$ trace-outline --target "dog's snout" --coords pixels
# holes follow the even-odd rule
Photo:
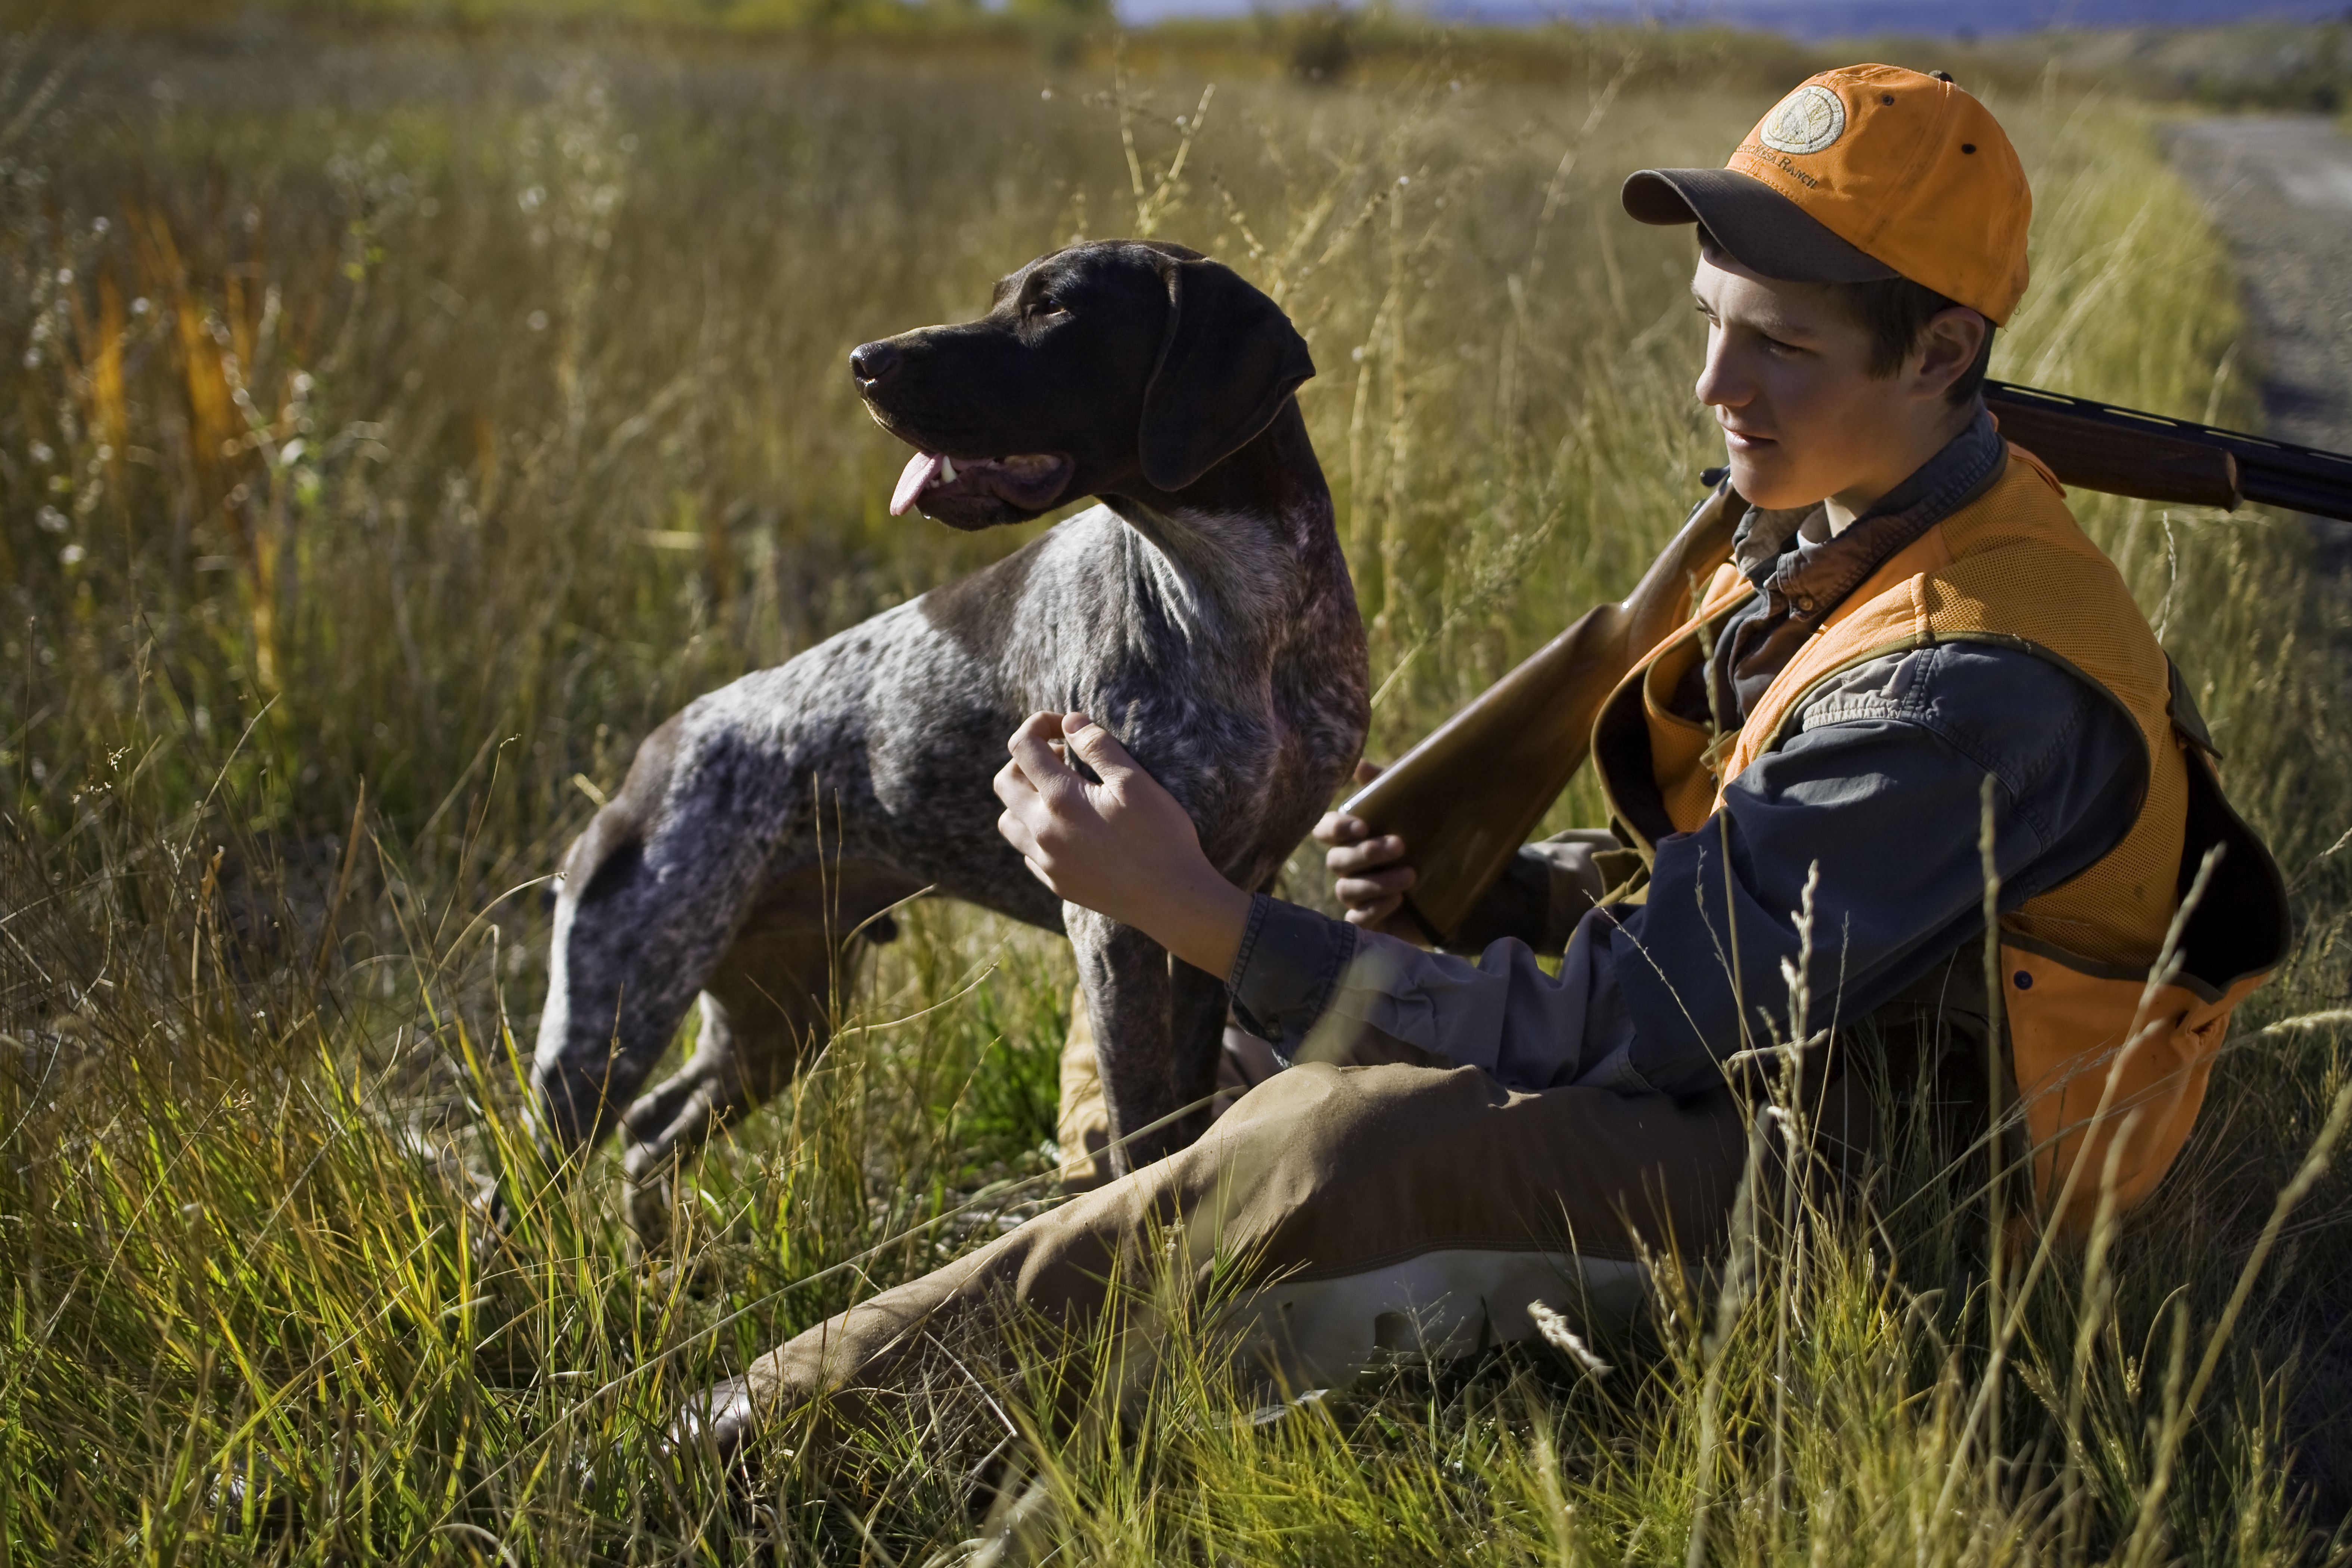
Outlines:
[[[877,342],[862,344],[851,352],[849,361],[853,374],[862,387],[876,385],[887,379],[902,361],[901,352],[887,342]]]

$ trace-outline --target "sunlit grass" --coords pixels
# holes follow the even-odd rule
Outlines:
[[[2183,1168],[2101,1256],[2051,1266],[1991,1385],[1981,1247],[1962,1209],[1761,1216],[1758,1286],[1664,1271],[1657,1343],[1597,1378],[1547,1350],[1433,1373],[1406,1363],[1267,1421],[1197,1308],[1139,1294],[1182,1320],[1136,1404],[1058,1426],[1042,1384],[939,1390],[835,1470],[782,1462],[741,1491],[664,1435],[680,1399],[790,1333],[976,1243],[1049,1195],[1055,1068],[1073,975],[1060,940],[950,906],[908,910],[819,1068],[680,1185],[681,1266],[635,1259],[618,1220],[611,1161],[554,1184],[521,1130],[515,1054],[544,984],[541,879],[652,724],[687,700],[1013,547],[884,515],[897,450],[859,412],[841,360],[863,338],[977,310],[994,275],[1072,236],[1156,230],[1227,258],[1281,297],[1321,367],[1303,395],[1374,638],[1375,754],[1391,753],[1638,567],[1685,512],[1715,451],[1693,404],[1687,238],[1621,222],[1612,192],[1630,166],[1715,161],[1769,100],[1736,76],[1522,90],[1433,57],[1411,80],[1320,91],[1250,78],[1204,82],[933,60],[913,67],[616,48],[472,49],[411,34],[242,55],[116,43],[51,66],[20,48],[0,93],[0,606],[1,1251],[11,1280],[0,1366],[0,1552],[11,1561],[790,1560],[1683,1562],[1702,1500],[1716,1558],[1931,1563],[2324,1557],[2300,1510],[2352,1500],[2336,1321],[2352,1294],[2334,1183],[2289,1217],[2192,1418],[2179,1409],[2263,1224],[2347,1079],[2341,1023],[2259,1031],[2341,1004],[2347,884],[2342,618],[2291,522],[2077,498],[2200,695],[2238,799],[2279,849],[2305,933],[2294,972],[2251,1010]],[[2201,418],[2253,417],[2223,250],[2127,104],[1997,96],[2037,183],[2036,289],[1998,352],[2000,374]],[[1108,1336],[1057,1345],[1028,1325],[1034,1369],[1108,1354]],[[494,1174],[515,1202],[505,1239],[486,1241],[474,1205]],[[1555,818],[1597,819],[1581,784]]]

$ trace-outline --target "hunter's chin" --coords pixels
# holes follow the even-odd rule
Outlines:
[[[1766,510],[1780,510],[1809,506],[1823,499],[1818,494],[1806,494],[1806,487],[1778,451],[1732,451],[1727,455],[1731,486],[1750,506]]]

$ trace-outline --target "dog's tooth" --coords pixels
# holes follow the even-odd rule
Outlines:
[[[940,459],[938,482],[941,484],[951,484],[955,482],[956,473],[951,459],[942,454]]]

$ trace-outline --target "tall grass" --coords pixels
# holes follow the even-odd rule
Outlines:
[[[2149,1211],[2040,1274],[1996,1371],[1982,1247],[1917,1203],[1897,1220],[1756,1205],[1743,1273],[1661,1276],[1659,1346],[1601,1376],[1549,1351],[1382,1374],[1276,1416],[1230,1378],[1197,1311],[1130,1419],[1044,1426],[1039,1386],[940,1399],[840,1473],[787,1466],[745,1494],[662,1436],[680,1399],[786,1334],[977,1242],[1047,1198],[1055,1069],[1072,973],[1059,941],[950,906],[910,910],[819,1069],[693,1173],[677,1267],[630,1258],[607,1165],[558,1188],[520,1131],[516,1055],[544,980],[541,880],[650,726],[691,696],[998,555],[1032,531],[966,537],[883,513],[898,449],[860,416],[841,359],[859,340],[977,310],[993,276],[1071,237],[1154,231],[1227,258],[1282,299],[1322,369],[1303,394],[1374,639],[1376,753],[1394,752],[1594,599],[1622,587],[1685,511],[1716,451],[1693,402],[1687,237],[1622,222],[1612,190],[1630,166],[1715,161],[1770,99],[1736,71],[1662,84],[1638,68],[1566,91],[1499,86],[1434,53],[1406,79],[1352,89],[936,59],[898,66],[756,47],[513,46],[412,33],[219,49],[110,41],[64,57],[17,42],[0,82],[0,777],[1,1251],[10,1280],[0,1373],[0,1557],[41,1561],[863,1559],[1680,1561],[1752,1561],[2303,1560],[2352,1497],[2338,1304],[2352,1299],[2339,1185],[2324,1181],[2283,1221],[2221,1336],[2243,1266],[2345,1081],[2345,961],[2343,618],[2292,522],[2077,498],[2198,689],[2247,808],[2295,879],[2304,946],[2240,1031],[2191,1154]],[[2037,182],[2036,287],[1997,354],[2000,374],[2200,417],[2252,417],[2223,251],[2126,105],[2052,93],[1996,100]],[[493,1173],[519,1198],[512,1234],[486,1243],[474,1200]],[[1556,817],[1595,819],[1581,786]]]

